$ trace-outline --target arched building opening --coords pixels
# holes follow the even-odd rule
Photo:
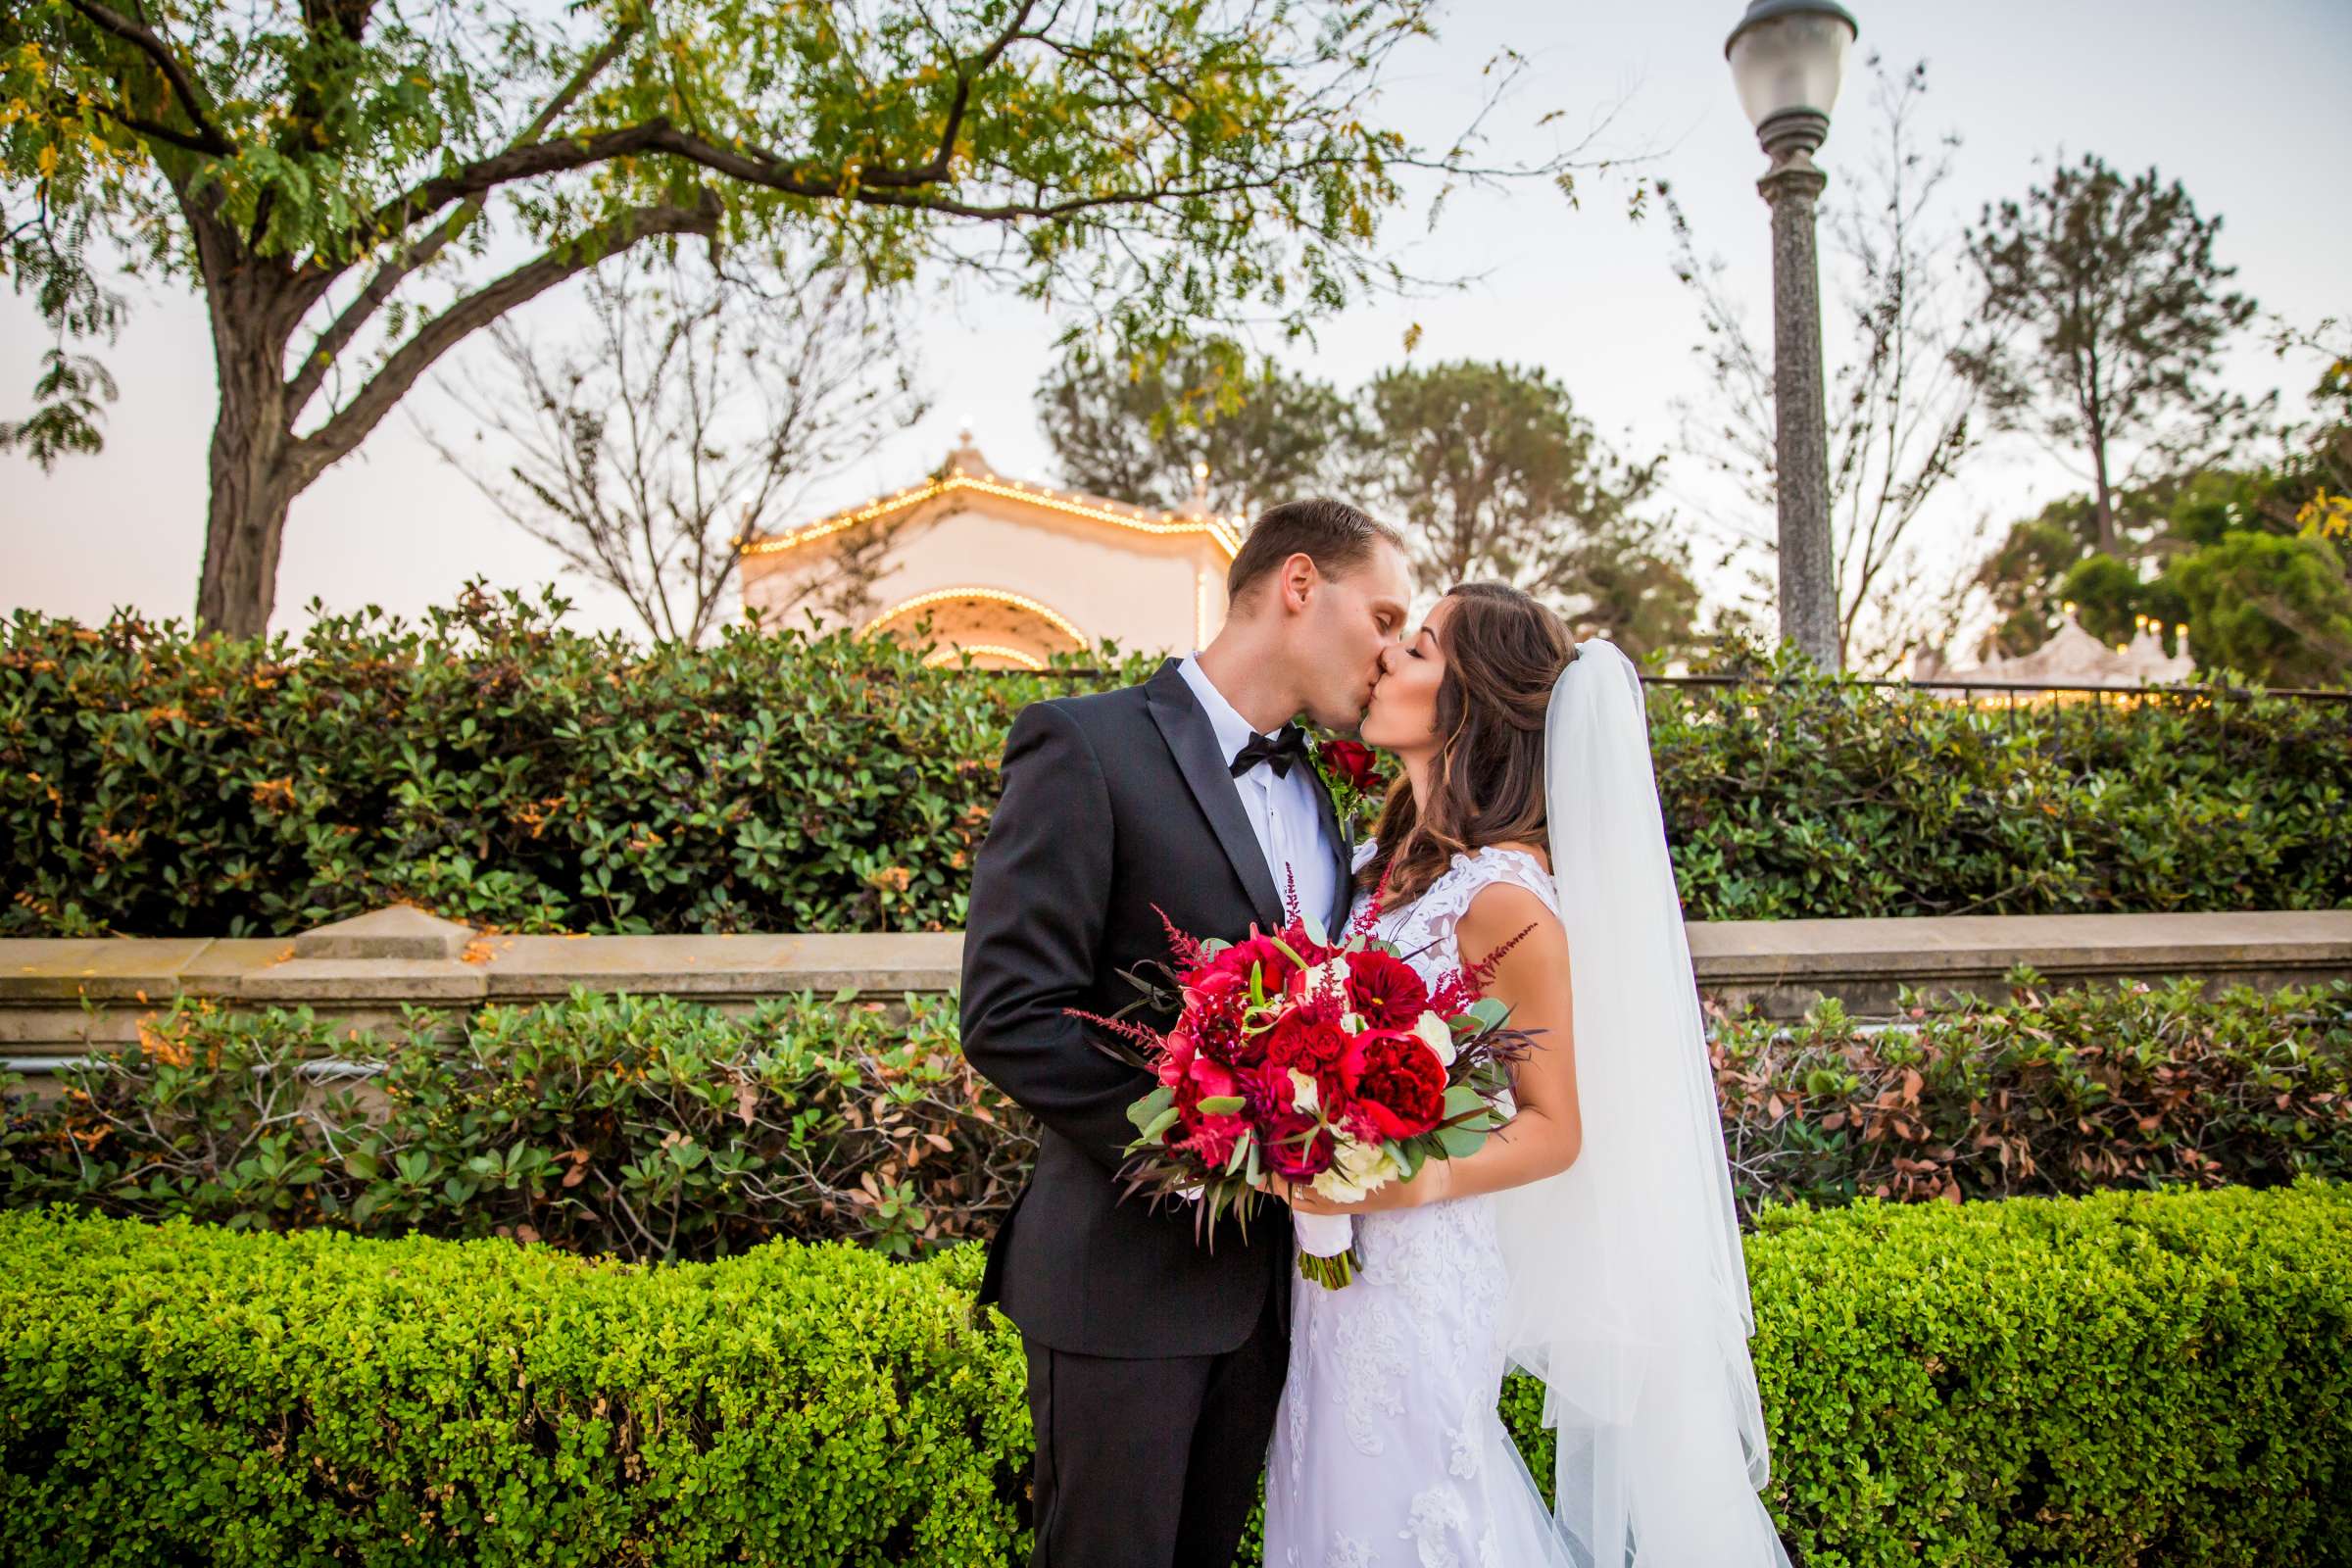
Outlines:
[[[863,629],[865,635],[887,635],[908,641],[922,640],[934,647],[926,662],[945,664],[967,653],[975,668],[1042,668],[1054,654],[1082,653],[1090,644],[1073,621],[1043,602],[1008,590],[977,586],[960,586],[933,590],[897,603],[876,615]]]

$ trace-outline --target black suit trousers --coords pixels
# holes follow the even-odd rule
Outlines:
[[[1230,1568],[1257,1493],[1287,1369],[1287,1292],[1269,1291],[1257,1325],[1239,1348],[1219,1354],[1146,1358],[1104,1357],[1059,1350],[1027,1339],[1028,1397],[1036,1439],[1033,1495],[1036,1541],[1031,1568]]]

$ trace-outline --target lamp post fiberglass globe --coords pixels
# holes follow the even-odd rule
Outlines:
[[[1838,589],[1829,505],[1826,419],[1815,210],[1827,178],[1811,160],[1826,135],[1847,52],[1859,29],[1852,16],[1833,0],[1755,0],[1726,43],[1726,52],[1743,107],[1771,163],[1758,187],[1772,211],[1775,344],[1776,476],[1782,635],[1828,669],[1839,666]]]

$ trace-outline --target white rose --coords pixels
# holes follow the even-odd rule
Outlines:
[[[1292,1068],[1289,1073],[1294,1090],[1294,1110],[1304,1113],[1314,1113],[1319,1107],[1318,1088],[1315,1078],[1299,1069]]]
[[[1442,1064],[1449,1068],[1455,1059],[1456,1052],[1451,1033],[1446,1021],[1433,1011],[1423,1010],[1413,1031],[1436,1054]]]

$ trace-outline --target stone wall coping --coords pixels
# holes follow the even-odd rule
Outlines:
[[[960,972],[961,933],[883,934],[741,934],[667,936],[535,936],[496,934],[473,938],[450,957],[304,956],[296,939],[0,939],[0,1004],[74,1001],[162,1004],[176,994],[254,1003],[413,1001],[422,1002],[527,1001],[564,997],[576,983],[600,990],[716,996],[773,995],[802,991],[947,992],[956,988]]]
[[[86,1001],[163,1004],[175,993],[254,1004],[527,1001],[564,997],[572,987],[734,998],[853,989],[884,994],[951,992],[959,981],[961,933],[885,934],[760,933],[662,936],[472,936],[449,956],[424,956],[445,935],[406,919],[353,931],[364,917],[293,939],[0,939],[0,1005]],[[2352,909],[2341,910],[1692,922],[1687,927],[1699,985],[1790,984],[1885,974],[1919,980],[1993,979],[2021,961],[2057,976],[2237,970],[2352,974]],[[336,931],[322,951],[305,940]]]
[[[1896,969],[1922,976],[2003,971],[2020,961],[2049,972],[2131,973],[2225,968],[2302,968],[2352,972],[2352,909],[2185,913],[1994,915],[1689,923],[1694,968],[1703,984],[1845,974],[1861,969]]]

